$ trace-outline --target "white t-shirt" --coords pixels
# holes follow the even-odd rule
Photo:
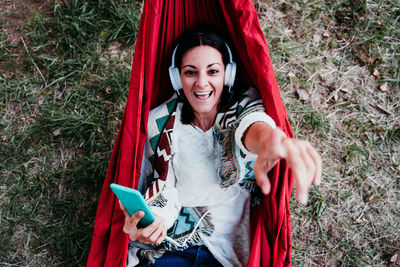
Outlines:
[[[181,205],[187,207],[208,206],[211,216],[211,220],[215,227],[211,236],[202,235],[202,240],[217,260],[224,266],[242,266],[247,264],[250,246],[249,234],[250,228],[249,224],[250,194],[247,190],[241,188],[237,183],[227,188],[223,188],[219,186],[219,182],[218,171],[220,163],[219,152],[221,148],[214,140],[212,128],[205,132],[195,126],[181,123],[180,119],[180,114],[177,114],[174,130],[177,133],[171,143],[177,144],[172,151],[173,155],[172,162],[176,179],[176,187],[178,192]],[[178,107],[177,112],[181,111]]]

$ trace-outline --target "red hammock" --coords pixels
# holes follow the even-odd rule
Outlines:
[[[238,65],[238,79],[259,89],[267,112],[288,136],[292,136],[285,109],[282,102],[265,39],[253,4],[251,0],[153,0],[145,2],[137,38],[130,83],[127,104],[108,169],[99,201],[91,247],[86,266],[125,266],[126,261],[128,237],[123,233],[124,215],[119,209],[117,200],[108,185],[112,182],[131,187],[137,187],[140,174],[143,150],[146,137],[148,114],[150,109],[160,104],[172,95],[173,91],[169,81],[168,72],[174,42],[180,33],[199,24],[210,24],[231,36],[230,43],[234,52],[234,59]],[[293,181],[285,161],[281,160],[269,174],[271,181],[271,193],[264,198],[261,204],[251,210],[251,252],[248,266],[290,266],[291,260],[290,214],[289,203]]]

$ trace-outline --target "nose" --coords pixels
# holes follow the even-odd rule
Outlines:
[[[208,84],[208,78],[206,73],[200,72],[199,73],[197,77],[196,84],[196,85],[201,88],[203,88],[207,86]]]

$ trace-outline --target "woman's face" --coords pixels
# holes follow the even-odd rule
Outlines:
[[[218,105],[220,101],[222,92],[223,91],[225,66],[224,66],[221,53],[216,49],[210,46],[202,45],[193,48],[187,51],[182,58],[181,73],[182,85],[184,93],[196,115],[215,116],[218,110]]]

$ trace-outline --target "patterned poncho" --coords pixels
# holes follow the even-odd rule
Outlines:
[[[264,121],[275,127],[273,120],[266,115],[264,107],[256,89],[250,88],[240,96],[236,102],[223,112],[218,114],[213,129],[214,140],[220,149],[219,187],[227,188],[237,183],[242,187],[252,192],[252,205],[256,205],[260,196],[260,191],[255,182],[253,167],[255,156],[244,147],[241,141],[244,132],[254,121]],[[148,127],[148,141],[144,153],[141,175],[141,181],[138,188],[145,192],[145,197],[151,207],[158,209],[165,207],[170,197],[163,192],[168,178],[174,175],[172,165],[173,150],[171,150],[176,120],[181,119],[176,117],[178,102],[178,98],[175,94],[172,98],[150,112]],[[192,246],[202,244],[201,235],[210,236],[214,228],[211,216],[206,206],[199,207],[182,207],[173,225],[166,234],[177,242],[179,246],[167,241],[158,246],[140,250],[139,255],[153,262],[167,250],[182,249]]]

